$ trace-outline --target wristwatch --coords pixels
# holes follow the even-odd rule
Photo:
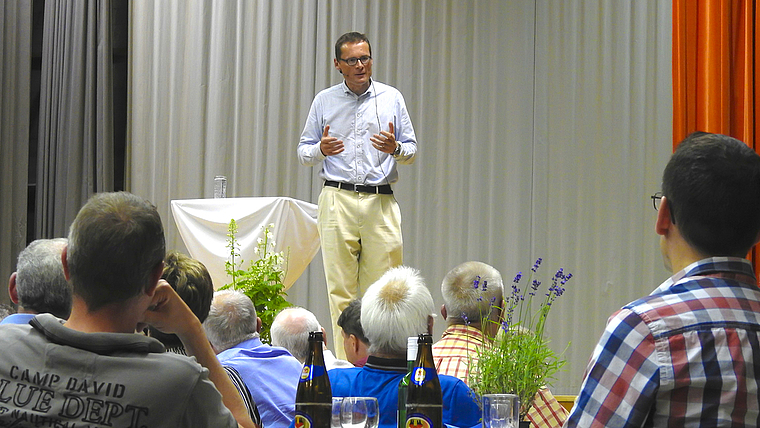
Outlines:
[[[393,156],[397,156],[400,155],[401,151],[401,144],[397,142],[397,146],[395,150],[392,154]]]

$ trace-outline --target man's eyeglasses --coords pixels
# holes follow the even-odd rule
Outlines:
[[[652,200],[654,209],[658,211],[659,211],[661,205],[662,199],[664,196],[662,192],[656,192],[655,194],[650,196]],[[670,213],[670,217],[672,224],[676,224],[674,212],[672,204],[670,204],[669,207]]]
[[[655,210],[659,211],[659,210],[663,196],[664,196],[662,192],[656,192],[655,194],[651,196],[652,202],[653,202],[653,206]]]
[[[354,66],[358,63],[356,62],[360,62],[363,64],[361,65],[366,65],[372,60],[372,56],[361,56],[363,57],[356,58],[352,58],[344,59],[340,58],[339,60],[344,62],[349,66]]]

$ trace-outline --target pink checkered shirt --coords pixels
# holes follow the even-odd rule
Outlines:
[[[477,363],[477,348],[483,344],[483,335],[480,330],[468,325],[451,325],[444,332],[441,339],[433,345],[433,354],[436,367],[438,373],[457,377],[468,384],[469,365]],[[548,389],[543,388],[535,396],[533,406],[526,417],[532,422],[532,428],[556,428],[561,427],[568,415],[567,411],[556,399]]]

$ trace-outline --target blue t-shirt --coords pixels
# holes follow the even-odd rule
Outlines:
[[[329,373],[333,397],[368,396],[377,398],[380,410],[379,428],[395,428],[397,424],[396,418],[398,407],[398,386],[401,379],[406,373],[406,360],[385,359],[370,356],[365,366],[361,368],[333,369]],[[474,394],[468,386],[458,378],[446,375],[438,375],[441,385],[443,401],[443,423],[450,426],[461,427],[471,427],[479,424],[481,413],[480,409],[474,398]]]

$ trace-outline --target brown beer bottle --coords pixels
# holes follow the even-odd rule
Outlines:
[[[323,354],[323,332],[309,332],[309,339],[310,352],[305,361],[296,394],[295,413],[295,428],[330,428],[331,423],[332,395],[330,381],[325,366]]]
[[[406,428],[442,428],[442,393],[432,354],[432,337],[428,334],[421,334],[418,338],[418,350],[417,357],[412,370],[411,381],[408,387],[406,407]]]

